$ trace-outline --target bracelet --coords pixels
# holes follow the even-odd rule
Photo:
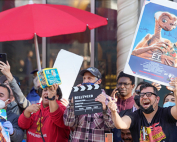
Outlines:
[[[51,98],[50,99],[47,95],[47,99],[50,100],[55,100],[55,96],[54,96]]]

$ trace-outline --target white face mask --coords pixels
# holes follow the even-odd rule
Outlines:
[[[2,109],[6,107],[5,102],[6,102],[10,99],[5,100],[7,101],[0,100],[0,109]]]

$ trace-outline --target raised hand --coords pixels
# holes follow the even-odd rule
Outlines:
[[[158,83],[153,82],[152,85],[157,88],[158,92],[161,88],[161,85]]]
[[[117,105],[114,100],[111,99],[111,97],[107,98],[109,99],[108,106],[107,104],[108,108],[112,111],[111,112],[115,113],[116,112],[117,114]]]
[[[57,91],[56,91],[58,87],[58,84],[54,84],[46,89],[48,89],[48,97],[51,98],[54,96],[56,97]]]
[[[177,77],[172,80],[171,81],[169,84],[174,87],[173,91],[176,98],[177,96]]]
[[[95,98],[95,101],[98,101],[102,103],[103,110],[107,109],[106,108],[105,100],[106,102],[106,96],[103,94],[101,94],[96,97],[98,98]]]
[[[111,97],[117,101],[118,97],[118,96],[115,94],[119,92],[116,87],[112,92],[111,95]]]
[[[66,107],[69,103],[68,100],[67,100],[63,98],[60,100],[62,104]]]
[[[3,63],[5,62],[0,61],[0,69],[3,75],[5,75],[8,80],[8,81],[12,81],[13,77],[10,71],[10,66],[7,60],[7,64]]]

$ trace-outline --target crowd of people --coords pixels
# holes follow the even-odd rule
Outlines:
[[[163,107],[158,106],[160,98],[160,94],[157,92],[161,89],[161,84],[153,83],[141,82],[135,85],[135,77],[121,72],[117,79],[117,85],[111,94],[106,94],[106,92],[103,88],[101,93],[94,99],[102,104],[102,112],[80,115],[75,115],[74,110],[74,104],[73,97],[68,100],[62,99],[63,94],[59,86],[55,84],[48,88],[41,89],[36,74],[37,70],[33,71],[34,79],[34,87],[29,93],[27,99],[21,90],[19,81],[11,74],[9,62],[6,64],[0,61],[0,69],[3,75],[0,78],[0,109],[5,109],[7,113],[7,121],[3,123],[2,127],[9,132],[11,142],[21,142],[24,138],[26,132],[26,140],[29,142],[105,142],[105,133],[113,133],[113,142],[175,142],[177,138],[177,106],[175,105],[177,100],[177,78],[171,80],[170,85],[175,86],[169,90],[172,91],[163,98]],[[86,85],[101,84],[102,78],[100,71],[96,67],[91,67],[81,71],[80,74],[83,78],[83,83],[77,86]]]

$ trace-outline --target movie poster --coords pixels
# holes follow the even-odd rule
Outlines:
[[[10,139],[9,132],[7,132],[3,126],[2,126],[5,121],[6,123],[7,119],[6,110],[4,109],[0,109],[0,142],[10,142]]]
[[[141,12],[140,18],[137,27],[133,41],[127,61],[124,70],[124,72],[135,76],[155,82],[168,86],[169,86],[170,79],[177,77],[177,20],[177,3],[169,1],[163,0],[146,0]]]

